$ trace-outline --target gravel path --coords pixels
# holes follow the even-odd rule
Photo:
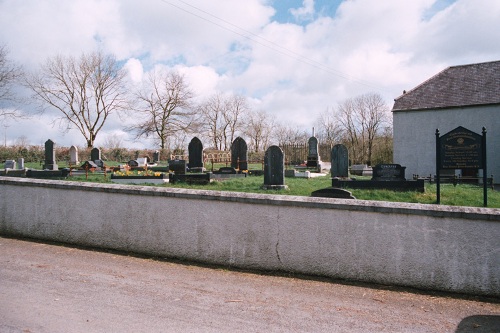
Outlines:
[[[500,332],[500,304],[490,300],[460,297],[453,295],[423,293],[395,288],[349,284],[328,281],[260,274],[171,262],[16,239],[0,238],[0,332],[66,332],[293,332]]]

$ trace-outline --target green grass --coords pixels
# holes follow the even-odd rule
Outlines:
[[[239,178],[213,182],[207,185],[191,185],[183,183],[160,185],[165,187],[239,192],[302,196],[310,196],[313,191],[331,186],[331,180],[329,176],[306,179],[307,178],[286,178],[285,182],[289,189],[275,191],[261,189],[263,183],[263,176],[249,176],[245,178]],[[425,183],[425,193],[415,192],[398,192],[386,190],[364,190],[354,189],[350,190],[357,199],[364,200],[434,204],[436,203],[436,185]],[[451,184],[441,184],[441,204],[444,205],[477,207],[483,207],[483,187],[465,184],[454,186]],[[105,177],[100,173],[89,173],[88,179],[83,175],[69,177],[67,180],[87,182],[110,183],[110,173]],[[500,208],[500,192],[488,188],[488,208]],[[261,169],[261,165],[251,165],[250,169]],[[37,168],[41,167],[35,162],[34,165],[28,165],[26,167]],[[217,169],[226,164],[216,164],[213,169]],[[210,164],[206,169],[212,169]],[[357,177],[360,179],[364,177]]]

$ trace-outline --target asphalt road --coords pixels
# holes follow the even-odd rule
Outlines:
[[[0,238],[0,332],[51,332],[250,332],[500,332],[500,304],[490,299],[480,299],[441,294],[425,293],[405,289],[342,283],[324,280],[251,273],[126,255],[16,239]]]

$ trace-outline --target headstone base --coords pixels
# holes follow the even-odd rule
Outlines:
[[[43,167],[44,170],[53,170],[51,171],[59,170],[57,164],[45,164]]]
[[[341,180],[336,178],[332,180],[332,187],[339,188],[364,189],[384,189],[396,191],[417,191],[422,193],[425,192],[425,187],[423,179],[408,181],[383,181],[361,180]]]
[[[288,188],[288,186],[286,185],[264,185],[263,184],[262,189],[267,190],[287,190]]]

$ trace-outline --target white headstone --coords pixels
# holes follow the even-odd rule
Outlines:
[[[70,164],[79,164],[78,151],[77,147],[75,146],[71,146],[69,151],[70,155]]]
[[[146,166],[147,164],[147,158],[143,157],[145,158],[137,158],[137,160],[136,160],[138,164],[138,166]]]

